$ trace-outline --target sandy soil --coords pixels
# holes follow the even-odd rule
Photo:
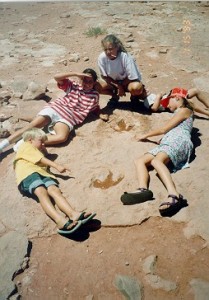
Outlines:
[[[184,234],[185,224],[158,217],[152,217],[144,221],[141,225],[111,226],[101,224],[99,218],[68,239],[58,235],[31,238],[31,248],[29,266],[23,273],[18,275],[14,280],[23,299],[45,299],[65,299],[72,300],[87,299],[110,300],[125,299],[115,285],[116,275],[125,275],[136,278],[143,286],[143,299],[190,300],[195,299],[190,283],[192,278],[202,278],[209,282],[208,264],[209,250],[201,236],[187,239]],[[66,57],[73,53],[80,53],[81,59],[76,63],[68,63],[67,68],[73,71],[81,70],[89,66],[96,68],[96,59],[101,50],[100,44],[102,36],[95,38],[89,38],[83,33],[93,24],[102,23],[103,19],[96,20],[98,11],[104,8],[109,3],[86,3],[77,1],[71,8],[70,3],[18,3],[14,4],[0,3],[1,23],[1,36],[9,34],[11,40],[23,51],[18,60],[2,68],[2,81],[16,80],[22,78],[46,83],[50,81],[55,73],[65,71],[66,67],[62,56],[51,65],[45,66],[42,55],[39,60],[28,52],[26,46],[22,47],[28,40],[33,41],[32,50],[39,50],[34,39],[40,39],[44,43],[52,43],[66,47]],[[142,33],[138,35],[139,28],[132,26],[131,30],[134,38],[140,45],[140,56],[137,56],[137,60],[146,82],[147,87],[156,92],[160,90],[165,91],[180,81],[183,86],[191,86],[191,82],[196,77],[196,72],[188,72],[174,66],[164,59],[164,54],[158,54],[161,49],[170,48],[154,42],[158,37],[152,38],[152,44]],[[176,290],[170,291],[152,287],[143,268],[144,260],[151,255],[157,255],[157,260],[154,273],[162,278],[175,282],[177,286]],[[12,164],[13,152],[2,159],[0,167],[2,179],[6,173],[7,166]],[[175,25],[176,34],[178,34],[178,28],[182,27],[182,17],[177,5],[171,16],[180,22]],[[114,28],[113,15],[118,16],[115,5],[105,17],[109,19],[108,31]],[[158,14],[162,8],[154,2],[150,7],[153,14]],[[26,110],[21,109],[21,115],[34,115],[28,105]],[[127,20],[123,19],[119,25],[118,31],[125,27]],[[141,10],[137,4],[136,14],[143,16],[144,6]],[[121,9],[128,10],[128,4],[121,2]],[[156,59],[151,60],[147,53],[151,56],[158,53]],[[102,103],[106,102],[106,97],[102,97]],[[153,30],[147,24],[147,31]],[[21,30],[26,30],[25,34],[21,35]],[[168,6],[168,11],[172,9],[172,5]],[[162,78],[159,74],[168,74]],[[84,57],[88,56],[89,60],[85,61]],[[5,107],[1,110],[5,114]],[[18,123],[19,127],[25,123]],[[7,61],[2,61],[3,66]],[[62,153],[59,148],[57,153]],[[207,8],[199,8],[203,11]],[[20,115],[18,110],[16,117]],[[70,17],[65,16],[69,13]]]
[[[208,260],[209,252],[202,239],[198,238],[186,239],[183,233],[183,225],[179,224],[174,224],[169,220],[163,220],[160,218],[153,218],[138,226],[128,227],[100,228],[98,220],[93,222],[80,232],[70,239],[65,239],[59,236],[31,240],[33,245],[31,255],[30,264],[30,268],[16,278],[14,282],[20,283],[19,290],[25,299],[118,299],[123,299],[123,297],[116,287],[115,282],[117,275],[126,275],[135,278],[144,285],[143,291],[144,299],[169,300],[181,299],[184,300],[190,300],[194,298],[189,283],[191,278],[204,278],[209,281],[208,266]],[[156,255],[158,256],[154,273],[162,278],[176,282],[178,287],[175,291],[169,292],[158,289],[154,289],[151,287],[143,269],[144,260],[151,255]]]

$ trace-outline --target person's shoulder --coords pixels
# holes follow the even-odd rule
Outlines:
[[[187,107],[181,107],[177,109],[176,112],[177,114],[182,116],[186,119],[193,115],[193,111],[189,108]]]
[[[33,149],[32,144],[26,141],[23,141],[18,147],[16,150],[17,156],[19,156],[23,155],[27,153],[32,153],[30,152],[34,150]]]
[[[23,151],[31,148],[31,143],[27,142],[28,141],[24,141],[19,145],[18,150],[19,151],[23,150]]]
[[[133,57],[131,53],[122,51],[121,53],[120,51],[121,56],[124,57],[130,58],[131,57],[132,58]]]
[[[129,60],[133,61],[134,59],[134,58],[130,53],[126,52],[121,52],[121,54],[120,55],[122,60],[131,61]]]
[[[98,57],[99,60],[105,59],[106,57],[106,55],[104,51],[100,53]]]

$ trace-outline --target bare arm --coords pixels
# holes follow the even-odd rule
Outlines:
[[[43,157],[40,162],[44,165],[50,167],[51,167],[55,169],[61,173],[63,173],[67,170],[70,171],[70,169],[68,167],[58,164],[53,161],[50,160],[45,157]]]
[[[160,93],[156,95],[155,101],[153,105],[152,104],[151,109],[153,112],[157,112],[160,106],[160,102],[162,98],[162,93]]]
[[[137,136],[137,140],[144,140],[150,137],[162,135],[166,133],[175,127],[190,116],[191,114],[191,110],[187,108],[183,107],[185,108],[180,108],[178,112],[163,126],[155,130],[153,130],[145,134],[138,137]]]
[[[111,77],[107,76],[105,76],[101,75],[102,79],[104,79],[107,83],[116,87],[117,87],[118,83],[117,85],[117,81],[113,80]]]
[[[115,80],[110,77],[106,76],[101,76],[109,85],[113,86],[116,90],[118,95],[121,96],[125,96],[125,92],[123,87],[120,83],[119,85],[119,82]]]
[[[54,78],[58,83],[62,84],[64,79],[66,79],[66,78],[75,76],[81,78],[87,77],[91,77],[91,75],[89,74],[75,72],[71,72],[69,73],[64,73],[56,74],[54,77]]]

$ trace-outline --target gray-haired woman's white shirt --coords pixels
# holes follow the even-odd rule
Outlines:
[[[99,55],[98,60],[98,65],[100,72],[101,75],[110,77],[114,80],[122,80],[126,78],[130,80],[136,80],[141,81],[141,74],[138,68],[134,58],[129,54],[125,52],[123,52],[119,53],[117,57],[113,60],[111,60],[106,56],[105,52],[103,52]]]

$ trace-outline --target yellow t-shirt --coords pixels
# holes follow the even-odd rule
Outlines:
[[[18,185],[27,177],[33,173],[37,172],[38,173],[43,176],[48,177],[56,178],[55,176],[48,171],[47,172],[47,167],[43,166],[40,161],[44,156],[43,153],[36,148],[29,142],[23,142],[20,146],[15,157],[14,162],[14,167],[16,175],[16,180]]]

